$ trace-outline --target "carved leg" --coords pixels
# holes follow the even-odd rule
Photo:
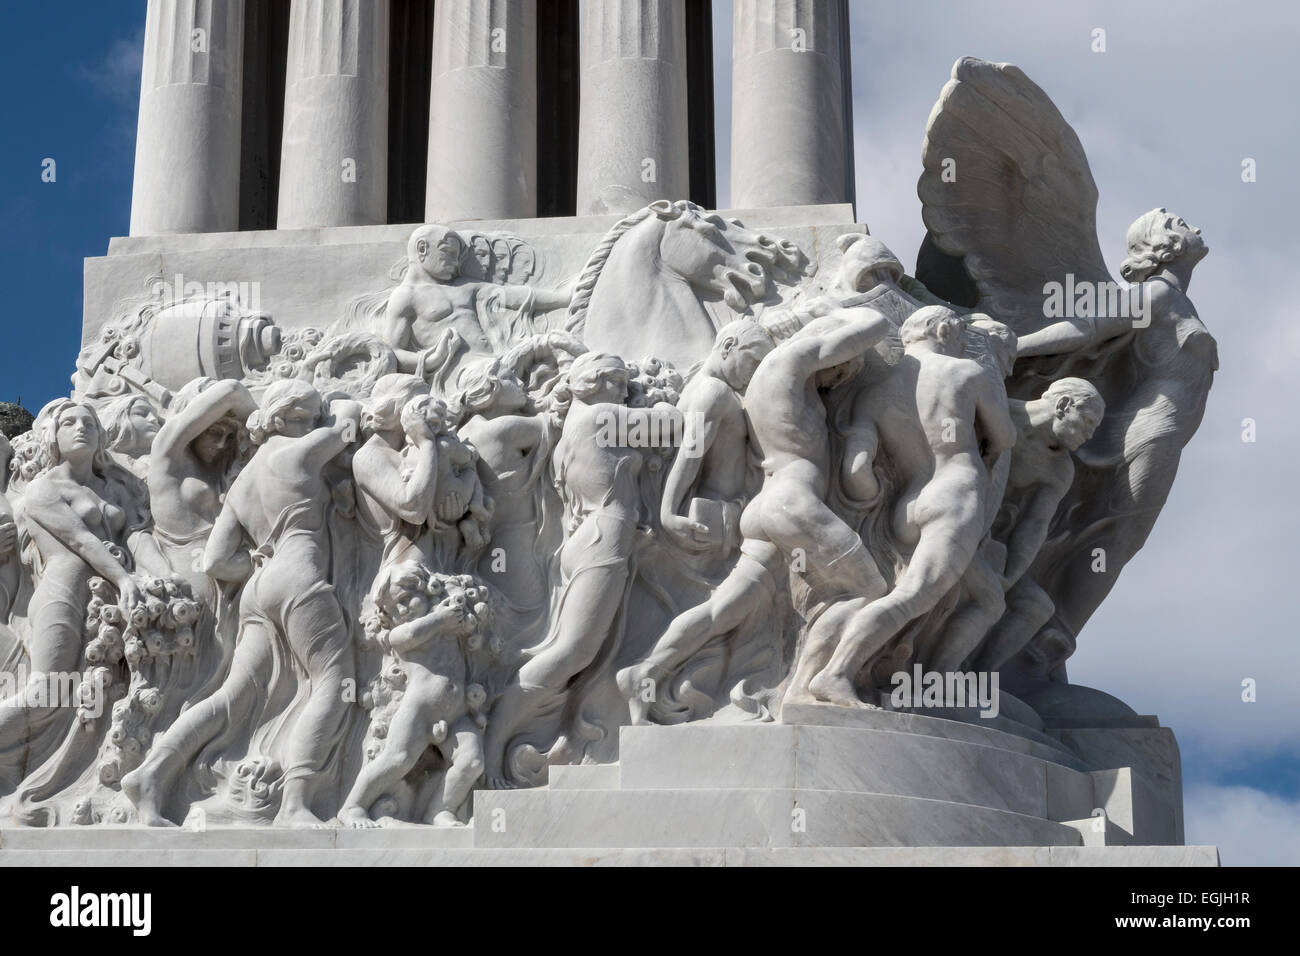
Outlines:
[[[942,673],[957,672],[971,655],[975,653],[984,637],[1005,611],[1006,602],[999,577],[983,559],[977,556],[968,568],[963,580],[968,596],[948,620],[939,644],[929,664],[929,668]]]
[[[293,609],[286,622],[288,641],[307,672],[311,687],[307,704],[296,722],[288,749],[284,790],[276,823],[302,827],[321,826],[324,822],[310,808],[319,786],[330,781],[322,779],[331,754],[344,732],[352,707],[344,698],[344,681],[355,679],[355,663],[352,645],[338,601],[331,590],[321,590]]]
[[[974,548],[963,540],[972,534],[964,528],[935,524],[924,529],[906,571],[900,576],[893,591],[863,608],[846,623],[842,640],[827,665],[808,685],[816,699],[846,706],[863,707],[852,682],[866,662],[885,647],[909,622],[930,610],[959,579],[969,563]]]
[[[439,748],[449,765],[442,775],[426,813],[425,822],[438,826],[463,826],[458,814],[484,771],[483,744],[481,734],[472,721],[462,718],[453,728],[452,732]]]
[[[1035,581],[1022,577],[1006,595],[1006,612],[994,626],[976,661],[977,669],[993,672],[1000,669],[1026,646],[1043,625],[1051,618],[1055,608],[1051,599]]]
[[[646,659],[621,670],[616,675],[616,682],[628,702],[632,724],[645,724],[650,706],[655,700],[656,685],[697,652],[710,640],[739,626],[761,605],[762,599],[774,591],[770,572],[765,566],[747,555],[742,554],[737,565],[707,601],[678,615],[655,645]],[[645,700],[646,681],[652,681],[650,698]]]
[[[271,637],[261,624],[251,623],[245,626],[232,661],[230,674],[217,692],[185,711],[154,745],[139,768],[123,776],[121,790],[136,808],[142,823],[151,826],[170,826],[175,825],[163,815],[163,809],[176,780],[203,748],[230,727],[246,725],[251,719],[254,707],[265,688],[271,665]]]

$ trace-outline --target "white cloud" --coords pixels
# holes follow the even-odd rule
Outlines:
[[[101,59],[80,69],[80,75],[96,93],[104,95],[124,106],[134,106],[139,100],[144,37],[144,31],[142,26],[133,37],[114,39]]]
[[[1184,801],[1186,841],[1188,845],[1217,845],[1223,866],[1300,866],[1300,800],[1288,800],[1248,787],[1201,786],[1187,789]]]

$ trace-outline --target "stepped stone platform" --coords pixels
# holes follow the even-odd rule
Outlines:
[[[1158,727],[1108,728],[1096,732],[1122,734],[1119,751],[1143,757],[1144,765],[1100,768],[1048,729],[1020,734],[971,722],[913,714],[788,705],[781,723],[699,723],[621,728],[619,764],[551,767],[547,786],[530,790],[477,792],[474,825],[462,828],[398,827],[370,830],[329,829],[298,831],[254,827],[164,830],[135,827],[0,829],[0,865],[183,865],[228,866],[321,865],[843,865],[847,866],[1022,865],[1217,866],[1215,847],[1182,847],[1179,804],[1146,751],[1159,750],[1161,739],[1141,741],[1140,735],[1169,734]],[[1063,739],[1084,730],[1059,731]]]

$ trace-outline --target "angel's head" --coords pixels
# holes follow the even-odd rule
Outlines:
[[[1130,283],[1143,282],[1167,264],[1186,257],[1192,266],[1209,252],[1199,229],[1191,227],[1184,219],[1168,212],[1166,208],[1160,207],[1141,216],[1129,227],[1126,238],[1127,256],[1120,268],[1121,276]]]

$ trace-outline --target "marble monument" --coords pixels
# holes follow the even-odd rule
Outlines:
[[[698,51],[683,0],[586,2],[581,32],[530,0],[440,0],[421,46],[395,42],[412,6],[378,0],[294,0],[286,23],[252,0],[149,0],[131,234],[86,264],[85,325],[70,395],[41,408],[31,430],[5,441],[0,536],[0,860],[40,862],[59,852],[252,863],[312,862],[328,851],[358,862],[1217,863],[1214,848],[1183,848],[1180,756],[1172,732],[1104,692],[1069,683],[1066,664],[1090,617],[1151,532],[1207,401],[1216,347],[1187,294],[1207,247],[1198,230],[1162,207],[1136,217],[1119,283],[1107,272],[1095,223],[1097,193],[1080,140],[1044,92],[1012,64],[958,61],[925,127],[919,190],[928,234],[914,276],[853,216],[846,3],[736,0],[731,213],[685,198],[697,191]],[[430,57],[424,223],[393,214],[411,170],[394,156],[392,57]],[[576,156],[539,148],[540,66],[558,29],[574,49]],[[277,182],[249,192],[249,105],[262,103],[275,36],[286,43]],[[558,216],[543,165],[559,162],[575,188]]]

